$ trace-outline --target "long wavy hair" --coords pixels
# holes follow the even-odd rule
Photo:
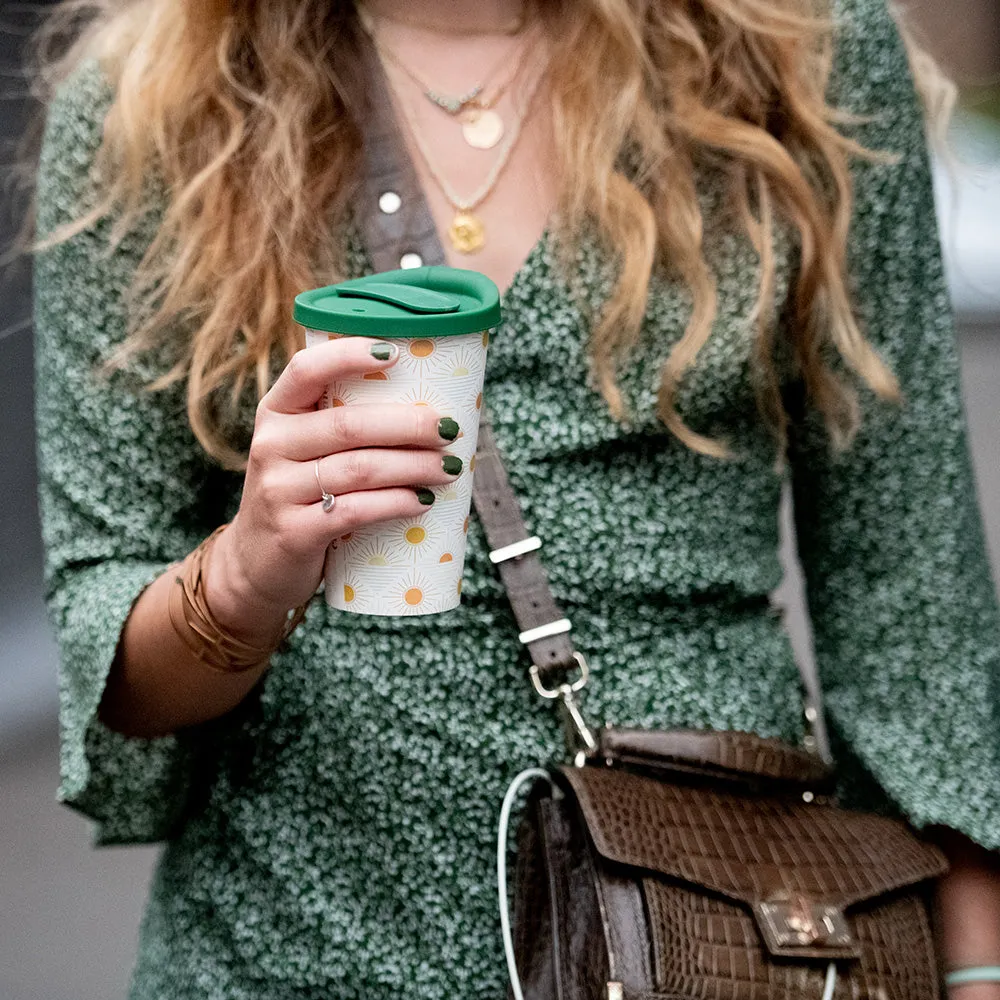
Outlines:
[[[839,131],[845,120],[824,101],[833,44],[828,13],[817,0],[538,0],[535,8],[549,30],[548,95],[562,187],[558,194],[556,237],[563,248],[594,226],[619,263],[615,288],[594,323],[589,353],[596,383],[616,418],[628,417],[617,382],[620,367],[637,341],[652,272],[662,266],[686,284],[692,301],[690,321],[663,367],[657,412],[666,426],[692,449],[719,457],[727,454],[725,443],[688,427],[675,407],[676,386],[710,336],[716,312],[716,285],[704,252],[706,225],[697,190],[699,163],[720,164],[736,215],[760,257],[753,370],[760,409],[783,451],[787,425],[776,362],[775,239],[778,226],[789,228],[799,255],[791,297],[791,353],[813,403],[824,416],[834,446],[846,446],[859,425],[858,380],[883,398],[898,396],[894,377],[858,328],[848,289],[846,250],[852,203],[849,158],[868,154]],[[275,361],[291,356],[301,342],[288,305],[300,290],[334,280],[343,271],[342,249],[363,141],[353,112],[361,37],[351,0],[72,0],[63,5],[62,22],[86,23],[82,37],[55,63],[58,80],[84,57],[99,58],[115,91],[96,168],[104,183],[97,207],[48,239],[64,240],[109,214],[116,240],[147,210],[148,178],[155,173],[168,195],[157,233],[135,276],[132,328],[117,361],[184,334],[175,365],[149,388],[185,381],[189,421],[203,447],[225,466],[240,468],[245,458],[226,437],[217,404],[220,389],[239,396],[249,381],[265,393]],[[627,149],[636,169],[622,172],[620,153]]]

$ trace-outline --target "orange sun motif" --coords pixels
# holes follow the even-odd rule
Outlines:
[[[388,593],[383,606],[389,613],[401,615],[430,612],[443,602],[446,592],[442,590],[441,581],[415,570],[398,580]]]
[[[409,352],[413,357],[421,359],[429,357],[434,351],[434,344],[432,340],[426,339],[418,339],[412,341],[409,346]]]

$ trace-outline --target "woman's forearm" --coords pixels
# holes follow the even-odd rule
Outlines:
[[[182,568],[172,566],[142,593],[126,621],[98,714],[107,727],[130,736],[153,738],[224,715],[238,705],[254,687],[267,668],[268,658],[246,671],[225,674],[201,662],[178,633],[170,616],[169,602]],[[228,633],[264,648],[280,635],[285,620],[285,610],[260,607],[240,598],[231,585],[219,582],[224,574],[214,573],[214,590],[206,578],[206,595],[213,614]],[[221,535],[212,562],[226,559]]]
[[[963,968],[1000,966],[1000,855],[984,850],[962,835],[948,829],[937,829],[932,835],[948,856],[951,866],[950,873],[939,881],[937,892],[937,921],[944,968],[948,970]],[[1000,983],[970,983],[949,988],[949,1000],[1000,1000]]]

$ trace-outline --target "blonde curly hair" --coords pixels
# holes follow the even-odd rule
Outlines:
[[[848,290],[846,250],[852,203],[849,157],[870,155],[837,130],[846,120],[825,103],[833,37],[830,16],[820,0],[553,0],[535,5],[549,38],[548,94],[562,187],[558,197],[556,238],[570,248],[582,231],[595,229],[619,262],[614,290],[594,325],[589,353],[596,383],[615,417],[626,418],[616,372],[637,340],[652,272],[662,267],[687,284],[692,304],[690,321],[662,370],[658,412],[666,426],[686,445],[710,455],[726,455],[725,443],[688,428],[675,408],[676,387],[711,333],[716,310],[716,285],[704,252],[706,222],[696,189],[699,165],[710,162],[725,178],[726,193],[760,260],[755,377],[760,409],[783,449],[787,423],[775,363],[775,234],[778,224],[790,229],[799,253],[792,296],[792,357],[837,446],[849,442],[859,420],[853,374],[883,398],[897,396],[897,382],[858,328]],[[360,166],[361,133],[353,113],[352,84],[362,43],[356,11],[350,0],[70,0],[62,6],[62,22],[85,20],[87,28],[49,78],[62,79],[82,58],[98,58],[115,90],[97,166],[103,185],[100,204],[49,240],[65,239],[110,213],[118,239],[144,211],[150,173],[160,178],[168,199],[155,237],[136,275],[133,326],[119,359],[160,344],[181,321],[190,334],[178,361],[152,388],[185,380],[189,421],[203,447],[227,467],[241,468],[245,458],[227,440],[212,398],[225,386],[238,396],[249,380],[266,392],[274,362],[292,355],[300,341],[288,305],[301,289],[335,280],[342,271],[342,235]],[[624,148],[634,169],[620,168]]]

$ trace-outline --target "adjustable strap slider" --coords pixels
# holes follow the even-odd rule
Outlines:
[[[536,641],[569,632],[572,627],[570,620],[564,618],[519,633],[519,640],[524,646]]]
[[[540,549],[542,544],[541,539],[537,536],[533,536],[489,552],[489,559],[494,565],[522,556],[527,553]]]

